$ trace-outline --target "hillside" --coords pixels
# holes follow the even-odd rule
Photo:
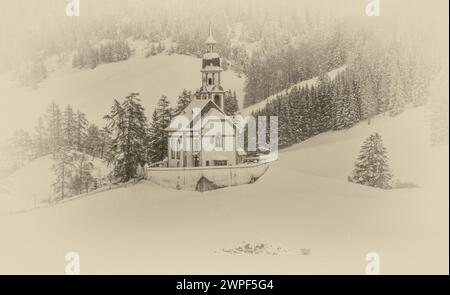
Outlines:
[[[2,89],[2,97],[0,101],[0,141],[11,136],[13,131],[12,127],[33,131],[38,116],[43,115],[49,103],[54,100],[63,108],[67,103],[86,113],[89,120],[101,126],[105,123],[102,118],[110,109],[113,99],[121,99],[132,92],[139,92],[142,103],[146,110],[147,117],[151,117],[155,105],[162,94],[167,95],[170,102],[175,103],[183,88],[194,91],[201,86],[200,59],[183,55],[171,55],[161,54],[150,58],[138,56],[122,62],[103,64],[92,70],[84,70],[74,69],[69,65],[64,66],[49,74],[48,78],[42,82],[37,90],[17,87],[9,74],[0,75],[0,89]],[[226,90],[231,89],[236,91],[238,99],[243,99],[244,77],[240,78],[230,70],[223,72],[222,82]]]
[[[261,101],[253,105],[248,107],[241,110],[240,113],[242,116],[246,116],[251,115],[251,113],[264,108],[266,104],[280,96],[290,92],[293,88],[298,87],[296,88],[306,87],[306,86],[310,87],[317,84],[318,82],[318,77],[314,77],[314,78],[308,80],[302,81],[293,85],[287,89],[272,95]],[[343,65],[345,66],[340,67],[329,72],[328,73],[329,78],[332,79],[337,76],[340,72],[345,70],[347,66]]]
[[[279,159],[259,181],[254,184],[201,193],[166,189],[148,182],[97,194],[52,207],[16,215],[0,216],[0,230],[2,237],[0,248],[0,273],[64,273],[64,253],[76,250],[81,256],[81,273],[167,273],[231,273],[235,274],[306,273],[364,273],[366,252],[375,251],[381,255],[381,273],[448,273],[448,146],[432,147],[429,143],[429,137],[426,107],[409,109],[397,117],[379,116],[369,125],[364,121],[349,130],[322,134],[281,152]],[[346,181],[363,140],[375,130],[381,134],[389,154],[389,162],[396,178],[419,187],[391,190],[381,190],[350,183]],[[277,249],[275,254],[232,254],[222,251],[241,245],[243,241],[253,244],[262,243],[271,249]]]
[[[43,203],[54,197],[53,184],[56,178],[52,167],[54,163],[52,154],[35,159],[8,177],[0,180],[0,214],[20,211],[44,205]],[[89,157],[92,161],[94,168],[92,174],[95,178],[100,178],[105,176],[109,173],[110,169],[104,161],[97,158]]]

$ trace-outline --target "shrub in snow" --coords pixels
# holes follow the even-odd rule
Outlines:
[[[385,148],[383,145],[381,137],[378,133],[376,133],[369,136],[364,142],[359,155],[355,164],[355,168],[352,174],[348,179],[351,182],[374,187],[386,189],[392,188],[391,183],[392,175],[388,166],[387,159],[387,153]]]

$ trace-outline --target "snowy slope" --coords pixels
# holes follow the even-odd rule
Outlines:
[[[259,181],[254,184],[200,193],[167,189],[148,182],[97,194],[52,207],[12,216],[0,216],[0,231],[2,235],[0,246],[0,272],[64,273],[64,253],[76,250],[81,256],[81,273],[187,273],[191,274],[208,273],[258,274],[282,273],[349,273],[364,274],[366,264],[365,255],[372,250],[380,253],[381,273],[448,273],[448,146],[436,148],[429,145],[426,108],[417,108],[409,110],[393,119],[388,116],[378,116],[370,126],[365,121],[348,130],[323,134],[281,152],[279,159]],[[346,181],[363,140],[374,130],[381,134],[389,153],[389,162],[396,178],[416,183],[418,188],[384,190],[361,186]],[[222,251],[241,245],[243,241],[250,243],[263,243],[280,249],[276,255],[260,254],[232,254]]]
[[[314,78],[304,81],[302,81],[284,90],[272,95],[261,101],[253,105],[241,110],[240,113],[242,116],[246,116],[251,115],[251,113],[264,108],[266,104],[275,99],[279,96],[290,92],[293,88],[297,87],[298,88],[309,86],[310,87],[317,84],[318,82],[318,77],[314,77]],[[329,75],[330,79],[335,79],[336,75],[345,70],[346,66],[345,65],[341,67],[340,67],[329,72],[328,73],[328,77]]]
[[[0,97],[0,141],[11,136],[15,128],[23,128],[31,132],[34,131],[35,123],[39,115],[43,115],[50,101],[54,100],[62,107],[70,103],[75,109],[79,109],[87,114],[89,120],[102,126],[104,123],[102,118],[109,111],[114,99],[121,99],[132,92],[139,92],[146,114],[150,118],[158,99],[163,94],[167,96],[171,102],[176,102],[178,96],[184,88],[194,91],[201,86],[201,60],[190,56],[161,54],[147,59],[142,57],[133,57],[126,61],[100,65],[93,70],[85,70],[73,69],[69,64],[51,73],[47,79],[42,82],[37,90],[17,87],[7,74],[0,75],[0,89],[2,93]],[[239,99],[243,98],[243,90],[244,78],[238,78],[236,74],[231,71],[224,71],[222,80],[224,88],[235,90]]]
[[[0,180],[0,213],[20,211],[24,209],[32,208],[40,205],[54,196],[52,184],[55,182],[55,176],[52,167],[54,162],[52,155],[47,155],[34,160],[24,166],[7,178]],[[109,173],[110,169],[104,161],[100,159],[90,157],[94,166],[92,174],[95,178],[100,178],[105,176]]]

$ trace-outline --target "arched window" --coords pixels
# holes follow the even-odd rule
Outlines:
[[[208,78],[208,85],[212,85],[212,78]]]
[[[215,139],[215,144],[216,148],[222,148],[222,135],[221,133],[217,133]]]

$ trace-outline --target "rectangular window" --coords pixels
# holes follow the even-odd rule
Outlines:
[[[214,160],[214,166],[227,166],[227,160]]]

